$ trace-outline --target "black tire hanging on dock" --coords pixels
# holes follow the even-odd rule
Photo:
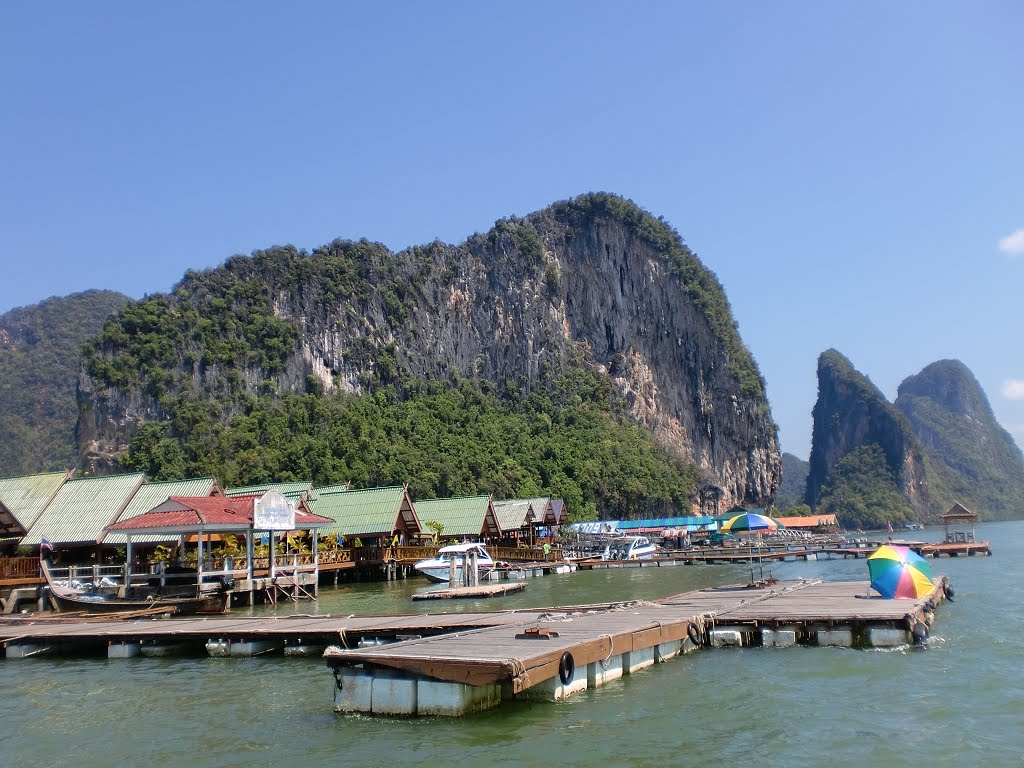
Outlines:
[[[690,623],[687,629],[687,635],[689,639],[694,646],[701,646],[701,635],[700,630],[696,624]]]
[[[946,599],[950,601],[954,603],[955,591],[952,585],[949,581],[946,581],[943,586],[943,591]]]
[[[575,664],[574,659],[571,653],[567,651],[561,657],[559,664],[559,679],[564,686],[568,684],[574,679]]]
[[[928,640],[928,627],[924,622],[918,621],[913,626],[912,631],[912,635],[915,647],[926,647]]]

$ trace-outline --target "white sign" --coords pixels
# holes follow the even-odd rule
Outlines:
[[[253,530],[282,531],[287,531],[295,529],[295,509],[281,493],[274,488],[270,488],[265,494],[254,502],[253,519]]]

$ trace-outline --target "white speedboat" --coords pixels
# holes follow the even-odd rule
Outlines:
[[[654,557],[659,549],[647,536],[619,536],[610,541],[602,555],[602,559],[619,561],[628,560],[650,559]]]
[[[463,567],[473,551],[477,554],[478,573],[481,577],[495,568],[495,563],[482,543],[464,543],[445,546],[439,549],[436,557],[420,561],[415,564],[414,568],[432,582],[439,583],[448,583],[450,574],[450,565],[454,557],[456,563],[456,583],[463,583]]]

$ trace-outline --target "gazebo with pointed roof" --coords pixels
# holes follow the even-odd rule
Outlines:
[[[950,510],[940,516],[945,528],[944,542],[949,543],[972,543],[976,541],[974,525],[979,516],[956,501]],[[961,530],[956,530],[959,524]]]

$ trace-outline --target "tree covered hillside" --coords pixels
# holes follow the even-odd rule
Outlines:
[[[214,408],[195,399],[178,407],[171,421],[145,424],[120,463],[126,470],[143,471],[158,480],[211,474],[228,486],[310,478],[316,485],[351,481],[356,488],[408,483],[415,498],[493,493],[498,498],[520,498],[548,494],[565,499],[573,519],[595,519],[599,509],[604,517],[667,516],[686,508],[699,480],[692,466],[653,442],[648,433],[613,416],[608,385],[579,370],[561,378],[552,396],[536,392],[521,400],[499,395],[477,381],[410,383],[400,399],[392,386],[368,395],[292,395],[255,397],[226,424],[219,421]]]
[[[85,341],[99,332],[108,317],[125,306],[130,299],[116,292],[95,290],[46,300],[38,304],[14,309],[0,317],[0,436],[0,471],[4,476],[74,468],[78,461],[75,428],[77,413],[75,393],[80,363],[80,350]]]
[[[80,385],[79,440],[87,472],[143,469],[158,477],[212,473],[228,485],[294,477],[366,485],[409,481],[419,496],[490,492],[500,496],[552,494],[607,517],[687,513],[708,499],[757,504],[772,498],[781,471],[776,432],[757,365],[742,343],[722,286],[666,223],[615,195],[590,193],[526,216],[507,219],[455,246],[438,242],[393,253],[378,243],[338,240],[308,253],[287,245],[229,258],[221,268],[187,273],[173,291],[129,305],[87,345]]]

